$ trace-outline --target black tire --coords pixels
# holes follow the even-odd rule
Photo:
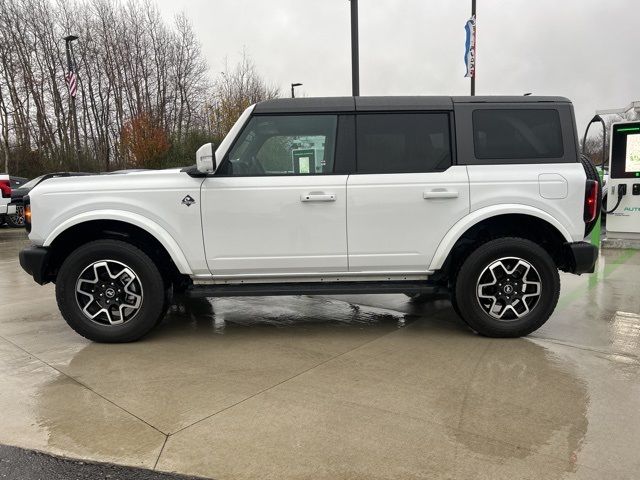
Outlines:
[[[602,182],[595,166],[587,156],[581,154],[580,159],[586,174],[588,180],[598,181],[598,190],[596,210],[596,215],[593,221],[586,224],[585,229],[585,237],[589,235],[597,223],[602,207]]]
[[[458,303],[455,292],[455,288],[452,288],[450,294],[450,301],[453,309],[458,316],[458,317],[462,318],[462,316]]]
[[[24,216],[21,214],[18,214],[14,215],[8,215],[7,218],[7,223],[10,227],[15,228],[24,228],[25,226]]]
[[[490,241],[480,246],[469,255],[459,270],[455,287],[455,299],[462,318],[472,329],[482,335],[490,337],[517,337],[524,336],[536,330],[546,322],[555,309],[560,294],[560,280],[557,268],[551,256],[540,246],[529,240],[512,237],[507,237]],[[525,283],[531,283],[531,277],[539,277],[539,287],[528,284],[524,286],[524,296],[529,298],[521,298],[523,294],[519,289],[523,288],[522,278],[517,278],[526,270]],[[522,260],[530,266],[521,266],[517,270],[513,267],[514,275],[498,276],[518,263],[516,259]],[[490,314],[492,305],[505,305],[502,309],[503,319],[499,319]],[[487,286],[481,290],[483,295],[492,295],[491,289],[495,290],[494,300],[481,299],[478,293],[481,279]],[[494,271],[488,266],[497,265],[498,260],[509,268],[505,269],[500,266]],[[506,299],[506,291],[511,295],[510,301]],[[511,309],[504,302],[513,302]],[[535,292],[539,288],[539,295],[530,295]],[[516,310],[520,310],[521,317],[516,314]]]
[[[89,243],[75,250],[66,258],[59,271],[56,282],[56,296],[58,305],[63,316],[71,328],[84,337],[96,342],[115,343],[131,342],[137,340],[149,332],[162,318],[168,306],[165,284],[161,275],[155,264],[143,251],[128,243],[116,240],[97,240]],[[98,272],[104,279],[106,270],[102,267],[98,269],[89,269],[93,264],[105,260],[114,264],[128,267],[134,274],[140,299],[139,308],[131,310],[131,317],[116,325],[110,324],[105,319],[106,313],[100,314],[95,321],[84,314],[80,302],[89,302],[84,295],[77,296],[76,287],[81,275],[98,276]],[[123,279],[112,279],[117,285],[113,288],[118,288],[118,280],[126,284],[127,276],[120,273]],[[91,300],[98,308],[105,307],[94,300]],[[107,296],[105,291],[104,299],[99,301],[106,301]],[[101,285],[96,285],[96,292]],[[128,291],[123,285],[122,290]],[[109,294],[114,293],[112,288]]]

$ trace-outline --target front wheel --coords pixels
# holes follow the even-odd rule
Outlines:
[[[21,228],[25,227],[24,207],[20,206],[16,206],[16,215],[7,215],[7,224],[13,228]]]
[[[455,297],[463,320],[474,330],[483,335],[491,337],[518,337],[526,335],[536,330],[546,322],[553,312],[558,301],[560,290],[560,281],[557,268],[551,256],[541,247],[530,240],[509,237],[490,241],[480,246],[468,256],[458,272],[455,288]]]
[[[115,240],[97,240],[89,243],[75,250],[66,258],[59,271],[56,283],[56,297],[61,313],[71,328],[84,337],[97,342],[128,342],[137,340],[150,331],[163,316],[166,302],[163,278],[154,262],[143,251],[128,243]]]

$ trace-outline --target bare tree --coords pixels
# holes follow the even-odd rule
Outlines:
[[[241,59],[232,69],[225,60],[225,68],[215,83],[215,91],[212,104],[209,106],[210,128],[218,138],[223,137],[231,128],[242,112],[250,105],[261,101],[279,97],[279,91],[277,86],[270,84],[258,73],[254,63],[245,50],[243,50]]]
[[[51,170],[75,169],[76,148],[80,149],[81,168],[88,170],[106,170],[126,167],[131,164],[161,166],[163,162],[175,163],[191,153],[197,141],[207,137],[219,137],[226,133],[242,110],[252,103],[277,96],[278,90],[264,81],[246,52],[234,68],[228,69],[215,81],[211,81],[201,48],[191,25],[184,15],[178,15],[171,24],[163,20],[153,0],[0,0],[0,167],[13,173],[32,175]],[[66,63],[63,37],[72,32],[81,38],[74,44],[78,75],[78,91],[76,99],[78,138],[73,138],[69,91],[65,83]],[[146,131],[140,119],[152,119],[153,133],[163,132],[170,148],[161,142],[163,155],[154,155],[153,161],[139,158],[146,150],[136,143],[136,154],[132,155],[132,132]],[[128,131],[128,139],[121,138]]]

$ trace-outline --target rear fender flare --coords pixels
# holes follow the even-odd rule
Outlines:
[[[519,214],[533,216],[545,221],[555,227],[564,238],[566,242],[572,242],[571,234],[558,220],[548,213],[535,207],[521,204],[506,204],[486,207],[472,212],[453,225],[439,244],[428,268],[431,271],[439,270],[443,265],[451,250],[459,239],[471,228],[482,221],[492,217],[507,214]]]

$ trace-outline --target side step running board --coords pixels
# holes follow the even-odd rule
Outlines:
[[[363,294],[396,294],[400,293],[413,294],[427,293],[432,294],[444,292],[444,288],[422,281],[388,281],[386,282],[311,282],[289,283],[267,283],[259,284],[255,283],[212,285],[198,285],[190,287],[185,294],[190,297],[220,297],[245,296],[309,295]]]

